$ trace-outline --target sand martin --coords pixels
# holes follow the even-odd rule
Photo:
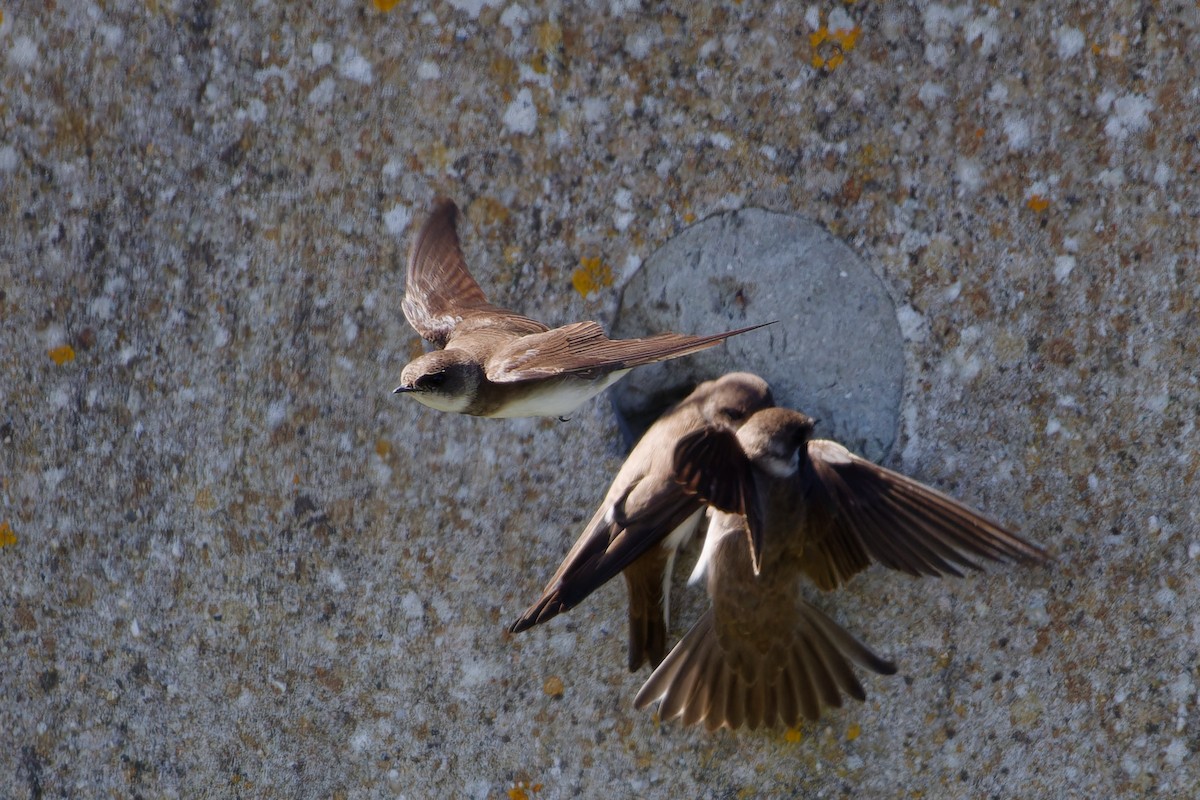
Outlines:
[[[704,511],[704,500],[674,480],[673,462],[676,445],[684,436],[707,427],[733,431],[758,410],[774,405],[770,388],[765,380],[748,373],[734,373],[701,384],[653,424],[629,454],[596,512],[546,587],[543,594],[510,629],[520,633],[571,608],[623,570],[629,594],[629,669],[634,672],[647,660],[655,667],[665,655],[670,583],[676,552],[696,531]]]
[[[409,324],[425,339],[441,349],[420,356],[404,367],[396,393],[409,393],[420,402],[437,410],[489,417],[566,416],[635,367],[686,355],[715,346],[728,337],[763,326],[757,325],[704,337],[665,333],[641,339],[610,340],[597,322],[579,322],[552,329],[537,321],[491,304],[467,269],[456,232],[457,206],[448,199],[436,201],[430,216],[414,238],[408,257],[406,289],[402,307]]]
[[[798,724],[800,718],[817,719],[822,706],[840,706],[842,692],[861,700],[865,697],[851,664],[889,675],[896,667],[874,654],[798,594],[798,577],[803,573],[822,589],[833,589],[874,561],[913,575],[960,575],[960,568],[980,569],[979,560],[1038,562],[1048,560],[1047,552],[940,492],[858,457],[833,441],[812,439],[812,420],[788,409],[766,409],[755,414],[735,434],[708,428],[683,437],[674,453],[677,478],[715,507],[697,573],[704,575],[712,606],[651,675],[634,700],[639,709],[661,698],[661,719],[681,717],[686,725],[701,721],[710,729]],[[744,539],[752,518],[727,510],[757,506],[762,532],[762,564],[756,576]]]

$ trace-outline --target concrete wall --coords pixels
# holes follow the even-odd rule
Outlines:
[[[875,3],[675,5],[652,12],[618,0],[599,7],[443,2],[240,3],[5,4],[0,28],[0,731],[2,797],[1027,797],[1184,796],[1197,784],[1198,410],[1198,13],[1195,4],[1041,4],[1040,8]],[[886,462],[983,508],[1059,554],[1051,569],[1002,568],[958,581],[915,581],[876,568],[821,605],[901,668],[897,677],[864,677],[869,697],[798,731],[729,735],[661,725],[630,703],[645,676],[624,671],[624,589],[614,585],[546,628],[510,638],[505,627],[536,595],[619,466],[622,445],[606,401],[589,402],[570,422],[477,420],[438,414],[389,392],[420,343],[399,313],[406,243],[435,193],[459,200],[467,255],[494,300],[553,323],[589,318],[611,323],[619,289],[639,263],[691,223],[735,207],[802,214],[839,236],[877,272],[896,304],[906,365],[899,440]],[[693,591],[677,602],[677,634],[706,602]]]

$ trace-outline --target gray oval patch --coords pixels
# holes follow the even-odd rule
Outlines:
[[[901,334],[893,304],[878,276],[844,243],[808,219],[754,208],[713,216],[681,232],[653,254],[623,288],[611,336],[624,338],[668,330],[701,335],[776,319],[776,324],[731,338],[726,344],[698,354],[634,370],[613,388],[613,404],[634,438],[670,403],[686,394],[697,383],[737,369],[757,373],[772,385],[777,404],[800,410],[818,419],[817,434],[836,440],[872,460],[883,460],[897,436],[904,364]]]

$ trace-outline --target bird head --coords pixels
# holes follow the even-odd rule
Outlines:
[[[402,372],[400,385],[395,389],[394,393],[411,393],[418,402],[441,411],[462,413],[475,400],[482,377],[480,365],[464,353],[452,349],[434,351],[423,355],[409,363]]]

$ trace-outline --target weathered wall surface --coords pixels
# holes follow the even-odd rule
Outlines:
[[[0,723],[0,796],[383,797],[766,796],[1081,797],[1185,794],[1197,785],[1197,561],[1199,188],[1195,57],[1200,39],[1196,5],[1059,3],[1018,12],[989,5],[684,3],[651,13],[617,0],[601,8],[464,1],[299,5],[152,1],[5,5],[0,30]],[[758,207],[810,217],[844,240],[876,270],[897,305],[906,370],[899,440],[887,463],[981,506],[1060,554],[1054,567],[920,583],[875,569],[821,605],[899,666],[898,677],[864,679],[870,697],[793,734],[712,734],[662,725],[630,706],[643,678],[624,671],[623,588],[614,585],[545,629],[509,638],[505,626],[535,596],[619,465],[621,444],[606,401],[591,401],[568,423],[450,418],[388,393],[419,342],[399,313],[406,242],[436,192],[461,202],[467,255],[495,300],[551,322],[612,317],[619,288],[642,260],[691,223],[732,207]],[[677,633],[705,602],[692,592],[678,602]]]

